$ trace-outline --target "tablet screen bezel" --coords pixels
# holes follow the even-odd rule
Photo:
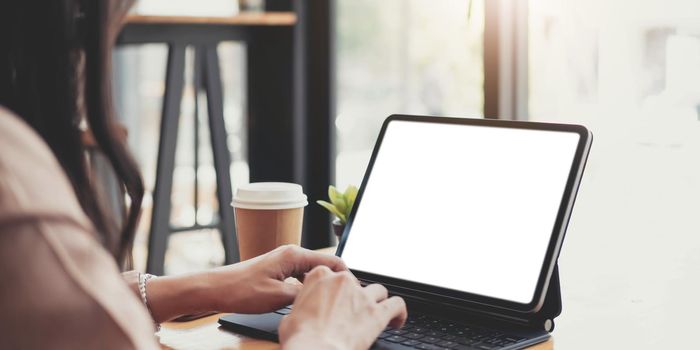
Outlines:
[[[569,220],[592,140],[592,134],[585,127],[578,125],[482,119],[457,118],[399,115],[391,115],[383,124],[373,151],[352,211],[349,216],[343,235],[340,240],[336,253],[340,258],[351,230],[357,209],[361,204],[364,190],[372,172],[376,158],[387,130],[393,121],[481,126],[503,128],[550,131],[575,133],[579,135],[579,139],[553,229],[548,245],[533,296],[531,302],[523,303],[506,300],[409,281],[352,269],[351,270],[359,279],[370,282],[384,284],[390,291],[394,289],[401,290],[401,294],[432,300],[440,300],[447,303],[465,307],[485,309],[496,308],[527,313],[537,312],[542,306],[551,275],[556,263]]]

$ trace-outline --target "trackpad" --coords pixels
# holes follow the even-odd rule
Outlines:
[[[224,328],[229,329],[241,334],[245,335],[277,341],[277,331],[283,315],[278,313],[269,313],[265,314],[257,314],[251,315],[239,314],[235,314],[224,316],[219,319],[219,322]]]

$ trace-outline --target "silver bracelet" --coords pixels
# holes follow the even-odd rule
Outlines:
[[[155,325],[156,331],[160,331],[160,324],[155,321],[152,311],[148,302],[146,290],[146,284],[149,279],[157,277],[155,275],[139,273],[138,278],[138,287],[143,304],[145,305]]]

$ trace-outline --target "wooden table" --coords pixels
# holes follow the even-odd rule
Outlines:
[[[215,349],[256,350],[279,349],[279,344],[273,342],[251,338],[237,334],[219,327],[218,322],[219,317],[226,314],[217,314],[196,320],[187,322],[169,322],[163,324],[161,330],[158,334],[162,349]],[[529,348],[532,350],[549,350],[553,349],[553,340],[551,337],[548,341]],[[335,251],[335,247],[318,250],[332,255]]]
[[[161,330],[158,334],[162,349],[217,349],[256,350],[279,349],[279,344],[264,340],[255,339],[234,333],[219,327],[217,320],[224,314],[218,314],[188,322],[176,323],[172,322],[163,324]],[[553,341],[550,337],[548,341],[529,348],[532,350],[549,350],[553,349]]]

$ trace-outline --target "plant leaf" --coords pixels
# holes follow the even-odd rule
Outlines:
[[[337,190],[333,185],[329,185],[328,190],[328,196],[331,200],[334,196],[336,196],[338,191]]]
[[[340,219],[341,222],[344,223],[346,222],[346,218],[344,214],[339,211],[333,204],[325,201],[319,200],[318,199],[317,203],[326,209]]]
[[[358,189],[356,186],[350,185],[346,188],[344,195],[346,202],[347,205],[346,216],[349,216],[355,201],[358,193]]]
[[[342,213],[346,213],[347,208],[347,204],[343,195],[343,194],[338,191],[337,190],[334,186],[329,186],[329,197],[330,199],[332,204],[336,207],[338,211]]]

